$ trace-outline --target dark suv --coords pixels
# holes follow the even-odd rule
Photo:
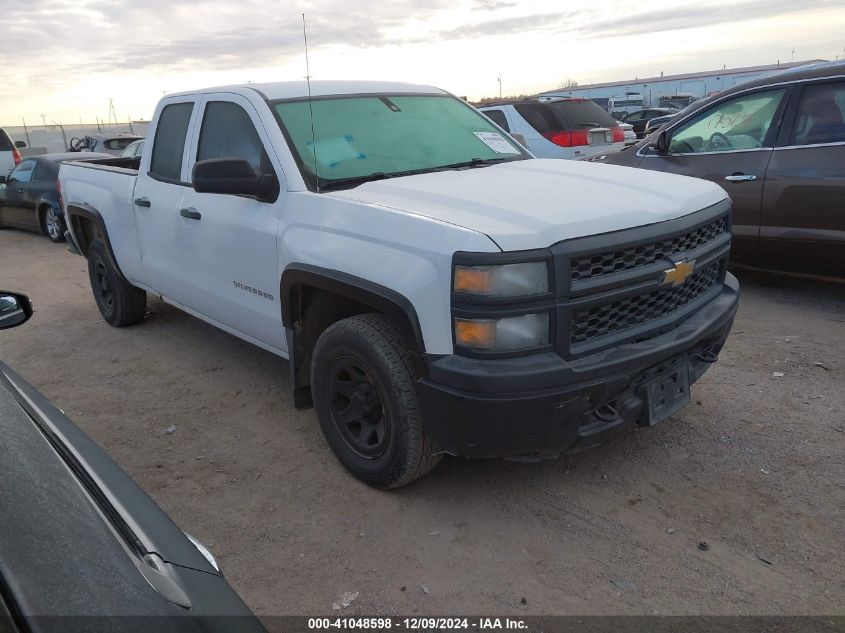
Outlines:
[[[626,150],[592,159],[601,162],[657,170],[709,179],[723,186],[733,200],[733,260],[773,269],[845,277],[845,61],[808,65],[740,85],[700,103],[636,145]]]

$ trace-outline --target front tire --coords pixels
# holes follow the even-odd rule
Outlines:
[[[65,242],[65,226],[61,211],[52,206],[46,206],[42,208],[41,217],[41,224],[42,232],[49,237],[49,239],[55,243]]]
[[[384,489],[395,488],[405,485],[429,472],[441,460],[424,431],[410,358],[394,322],[380,314],[364,314],[345,319],[330,326],[318,339],[312,358],[311,373],[312,395],[320,424],[327,441],[337,457],[350,473],[368,485]]]
[[[136,324],[142,320],[146,311],[146,292],[126,282],[113,265],[104,245],[100,240],[94,240],[90,245],[87,253],[89,278],[93,294],[99,310],[105,321],[115,327],[122,327]]]

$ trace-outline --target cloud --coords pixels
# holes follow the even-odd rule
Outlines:
[[[541,0],[372,0],[368,3],[339,0],[133,0],[2,0],[3,35],[0,39],[0,64],[4,70],[4,93],[34,95],[65,94],[92,89],[98,80],[111,81],[117,74],[126,79],[190,73],[212,77],[216,71],[228,71],[227,77],[243,77],[285,66],[303,54],[301,12],[307,12],[310,46],[315,53],[335,47],[371,51],[409,45],[423,50],[416,72],[424,69],[431,47],[463,42],[479,52],[477,58],[456,60],[477,73],[491,50],[517,64],[528,62],[502,38],[515,35],[560,36],[568,43],[644,34],[738,23],[748,25],[749,35],[758,20],[778,15],[791,15],[819,9],[842,9],[841,0],[720,0],[703,6],[699,0],[682,0],[665,7],[632,12],[638,6],[621,0],[607,0],[600,7]],[[571,76],[578,77],[578,68],[596,60],[562,60]]]
[[[744,2],[732,2],[724,4],[698,4],[690,6],[673,5],[672,7],[653,10],[637,14],[627,14],[608,19],[591,21],[578,28],[579,32],[586,36],[634,35],[648,33],[657,33],[669,31],[743,22],[751,22],[770,17],[821,9],[842,7],[841,0],[805,0],[798,2],[791,0],[752,0]]]

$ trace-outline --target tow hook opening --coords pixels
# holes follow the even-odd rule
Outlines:
[[[609,403],[605,403],[595,408],[593,414],[597,419],[607,423],[613,422],[619,419],[620,415],[613,405]]]
[[[719,357],[717,353],[709,349],[698,352],[697,357],[700,361],[708,364],[712,364],[717,362]]]

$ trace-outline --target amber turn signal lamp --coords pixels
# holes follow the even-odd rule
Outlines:
[[[461,293],[483,295],[490,293],[493,279],[493,275],[491,270],[485,268],[456,266],[454,276],[454,290]]]
[[[467,347],[484,349],[494,347],[496,343],[496,332],[497,334],[496,322],[492,320],[472,320],[456,318],[454,323],[456,344]]]

